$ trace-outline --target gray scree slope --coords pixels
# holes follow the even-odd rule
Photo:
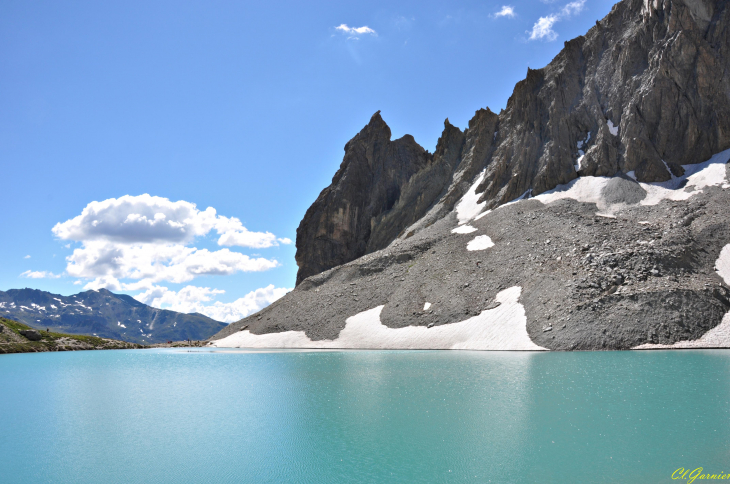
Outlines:
[[[730,307],[729,290],[713,268],[721,249],[729,241],[728,190],[711,186],[686,201],[664,201],[651,207],[638,204],[647,194],[626,173],[632,172],[639,182],[661,182],[683,174],[682,165],[699,163],[730,147],[730,14],[726,1],[684,0],[624,0],[584,36],[571,40],[546,68],[528,71],[499,115],[480,109],[463,132],[447,123],[433,155],[424,150],[409,136],[390,142],[390,131],[378,113],[345,148],[345,158],[333,181],[311,206],[297,230],[297,289],[259,313],[229,326],[212,339],[218,339],[246,327],[256,334],[302,329],[312,339],[335,339],[350,315],[385,304],[380,320],[389,327],[453,323],[489,307],[498,291],[514,285],[522,286],[528,333],[536,344],[552,349],[611,349],[695,339],[717,325]],[[486,208],[494,208],[526,194],[534,196],[583,176],[614,176],[603,198],[624,205],[615,218],[597,217],[597,206],[568,199],[549,204],[530,199],[506,206],[470,223],[479,231],[462,235],[450,233],[458,222],[454,207],[484,170],[477,192]],[[496,245],[486,251],[468,252],[466,242],[481,234],[489,235]],[[424,312],[424,300],[434,304]]]

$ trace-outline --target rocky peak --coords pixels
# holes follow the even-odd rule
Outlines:
[[[382,218],[401,199],[401,192],[415,174],[431,166],[434,157],[414,141],[410,134],[391,142],[391,132],[378,111],[358,134],[345,145],[345,157],[330,186],[323,190],[316,201],[308,210],[297,231],[297,247],[296,260],[299,266],[297,283],[312,275],[357,258],[372,250],[377,250],[391,241],[405,227],[394,224],[382,224]]]
[[[525,79],[517,83],[505,109],[497,115],[487,108],[478,110],[463,132],[446,121],[434,155],[427,154],[410,135],[391,142],[391,132],[378,111],[366,126],[345,147],[345,158],[330,187],[326,188],[312,206],[297,230],[297,281],[386,246],[399,236],[406,237],[448,215],[481,173],[485,173],[475,191],[490,209],[524,196],[537,195],[581,176],[610,176],[632,173],[639,182],[661,182],[683,174],[682,166],[704,160],[730,146],[730,21],[725,3],[706,0],[622,0],[586,34],[565,43],[563,50],[543,69],[528,69]]]
[[[490,208],[509,201],[530,190],[534,196],[582,175],[605,176],[633,172],[640,182],[660,182],[682,174],[681,165],[704,159],[730,146],[728,83],[728,33],[713,2],[701,0],[658,0],[647,3],[642,0],[625,0],[616,5],[610,14],[585,35],[571,40],[549,65],[542,69],[528,69],[527,78],[517,84],[504,112],[499,114],[500,142],[488,164],[487,175],[477,191]]]

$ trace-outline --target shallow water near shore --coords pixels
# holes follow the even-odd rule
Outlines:
[[[226,351],[160,349],[0,355],[0,475],[9,482],[37,483],[288,482],[669,482],[675,469],[703,467],[706,473],[730,472],[730,350],[550,353],[434,351]]]

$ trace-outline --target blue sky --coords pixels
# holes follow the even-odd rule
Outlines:
[[[582,34],[609,12],[614,2],[600,0],[491,2],[487,1],[247,2],[184,1],[34,2],[6,0],[0,7],[0,168],[5,210],[1,211],[0,289],[31,287],[68,295],[89,287],[106,287],[140,297],[147,303],[185,311],[199,310],[228,321],[256,310],[295,285],[294,239],[299,220],[341,164],[344,144],[380,109],[395,138],[411,133],[423,147],[433,152],[445,118],[463,129],[477,109],[488,106],[498,113],[529,67],[542,68],[561,50],[564,41]]]

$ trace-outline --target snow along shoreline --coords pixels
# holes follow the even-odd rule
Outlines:
[[[524,308],[519,302],[521,287],[515,285],[497,294],[496,301],[500,303],[498,307],[483,311],[478,315],[463,321],[428,328],[423,326],[409,326],[401,328],[389,328],[381,323],[380,314],[384,306],[379,306],[347,318],[346,325],[335,340],[312,341],[303,331],[289,331],[256,335],[244,330],[211,342],[211,346],[235,348],[303,348],[334,349],[445,349],[523,351],[547,351],[531,340],[526,329],[526,316]]]

